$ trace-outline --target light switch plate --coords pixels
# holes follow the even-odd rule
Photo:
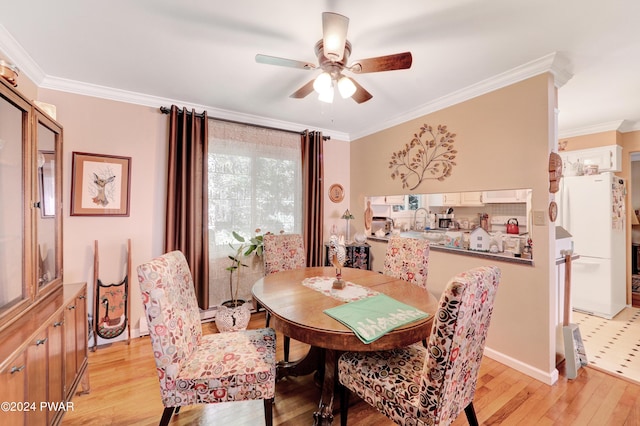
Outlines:
[[[546,212],[542,211],[533,211],[533,224],[537,226],[542,226],[546,225],[547,221],[546,223],[547,217]]]

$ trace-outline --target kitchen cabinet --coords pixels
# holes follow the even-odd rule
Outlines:
[[[471,192],[450,193],[436,194],[429,194],[427,199],[430,208],[433,207],[445,207],[468,206],[480,206],[484,205],[482,198],[482,192],[476,191]]]
[[[53,316],[48,327],[48,385],[48,395],[47,400],[51,403],[58,403],[64,400],[64,329],[64,312],[59,312]],[[48,424],[52,424],[57,413],[54,411],[48,411]]]
[[[563,175],[569,176],[576,173],[572,169],[572,165],[579,162],[582,166],[589,165],[597,165],[600,172],[608,171],[615,172],[620,172],[622,169],[622,147],[619,145],[612,145],[579,150],[565,151],[558,152],[563,162]]]
[[[87,376],[87,346],[87,326],[86,283],[66,285],[51,294],[38,305],[38,309],[31,309],[8,327],[0,331],[0,401],[4,401],[29,404],[28,409],[2,413],[3,424],[56,425],[61,422],[64,411],[41,409],[40,404],[48,401],[59,405],[70,401],[77,387]],[[88,386],[82,389],[88,390]]]
[[[405,195],[395,195],[393,196],[378,196],[370,197],[371,205],[405,205]]]
[[[443,194],[442,195],[442,200],[443,206],[458,206],[460,203],[460,193],[445,193]]]
[[[485,204],[500,203],[526,203],[529,190],[525,189],[517,189],[513,190],[509,190],[487,191],[483,192],[483,200]]]
[[[478,191],[472,192],[464,192],[460,193],[460,206],[483,206],[484,204],[482,194],[482,192]]]
[[[35,405],[35,410],[30,409],[27,413],[28,424],[38,425],[43,424],[47,424],[47,410],[40,410],[40,403],[48,400],[47,389],[48,382],[47,369],[48,345],[47,328],[44,328],[32,338],[27,349],[27,392],[24,400]]]
[[[0,308],[0,330],[19,319],[21,315],[32,309],[39,309],[38,304],[49,295],[62,287],[62,175],[62,127],[38,108],[4,79],[0,78],[0,140],[2,144],[0,155],[0,202],[2,206],[2,217],[0,221]]]
[[[88,356],[88,351],[87,338],[88,334],[86,293],[86,289],[66,303],[64,314],[65,322],[64,334],[65,338],[65,380],[64,395],[71,400],[72,393],[77,387],[81,374],[86,367]]]
[[[0,401],[5,402],[24,402],[24,396],[26,393],[26,352],[22,351],[12,358],[8,360],[0,371],[0,383],[3,383],[0,387]],[[2,416],[3,424],[8,425],[26,425],[26,412],[17,410],[2,410]]]

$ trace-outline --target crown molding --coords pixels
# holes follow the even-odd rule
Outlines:
[[[236,121],[293,131],[299,131],[313,126],[274,119],[227,110],[221,109],[206,105],[196,104],[174,99],[160,97],[87,83],[54,77],[45,77],[40,86],[42,88],[115,101],[157,108],[174,104],[190,109],[201,110],[206,110],[210,117]],[[313,128],[322,132],[326,136],[340,140],[349,141],[349,134],[326,129]]]
[[[559,139],[581,136],[610,131],[617,131],[621,133],[625,133],[633,131],[640,130],[640,122],[635,122],[628,120],[619,120],[587,126],[579,128],[570,129],[559,132]]]
[[[551,73],[554,77],[554,86],[561,87],[573,76],[569,70],[569,62],[564,55],[558,52],[554,52],[532,61],[447,95],[409,111],[392,119],[388,120],[357,134],[351,135],[353,140],[375,133],[408,121],[443,109],[508,86],[546,72]]]
[[[0,25],[0,53],[2,53],[14,64],[19,64],[19,71],[27,77],[34,83],[39,86],[45,77],[45,73],[33,59],[17,41],[13,37],[6,29],[3,25]]]

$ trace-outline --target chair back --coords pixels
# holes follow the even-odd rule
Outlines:
[[[427,284],[429,253],[429,241],[425,239],[409,238],[393,236],[389,239],[385,256],[383,272],[384,274],[410,282],[426,289]]]
[[[492,314],[496,292],[499,284],[501,274],[499,268],[492,266],[484,266],[462,273],[451,279],[441,297],[431,334],[428,340],[427,352],[421,380],[422,407],[441,423],[447,424],[455,419],[461,411],[473,401],[480,364],[484,350],[486,337]]]
[[[166,389],[171,387],[180,368],[181,362],[189,357],[200,342],[202,333],[199,311],[195,294],[192,277],[188,264],[183,254],[179,251],[174,251],[163,255],[141,265],[137,269],[140,288],[161,388]]]
[[[263,254],[265,269],[265,274],[270,274],[281,271],[302,268],[306,267],[306,256],[302,234],[266,234],[263,238]]]

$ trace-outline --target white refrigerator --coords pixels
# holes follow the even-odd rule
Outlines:
[[[626,257],[625,224],[625,199],[626,189],[624,180],[609,172],[595,175],[562,177],[559,193],[556,198],[558,206],[557,224],[565,228],[573,236],[574,252],[580,258],[572,262],[571,291],[571,302],[574,309],[611,319],[626,306]]]

